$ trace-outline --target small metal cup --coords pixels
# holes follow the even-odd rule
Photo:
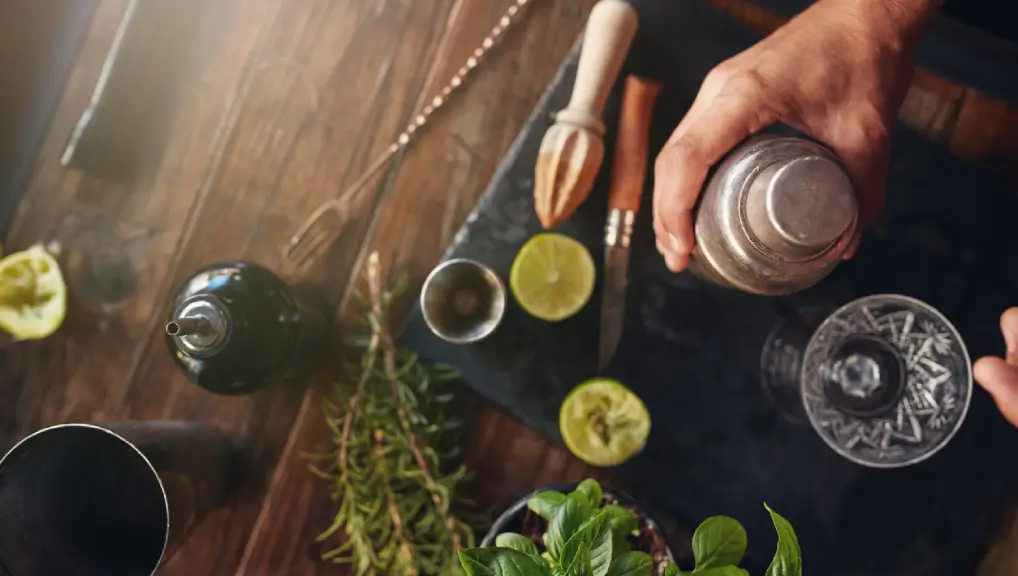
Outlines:
[[[45,428],[23,439],[0,460],[0,576],[150,576],[177,548],[212,508],[225,502],[237,463],[231,442],[217,428],[197,422],[119,422],[96,424],[66,424]]]
[[[500,323],[505,313],[507,299],[505,286],[495,272],[488,267],[476,261],[460,258],[443,262],[431,272],[425,281],[420,298],[420,304],[424,320],[435,335],[449,342],[459,344],[476,342],[490,335]]]

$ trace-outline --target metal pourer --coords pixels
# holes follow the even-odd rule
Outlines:
[[[202,297],[187,301],[166,325],[165,330],[166,334],[172,337],[179,349],[187,355],[200,358],[211,356],[218,352],[228,340],[230,331],[228,314],[223,306],[207,297]]]

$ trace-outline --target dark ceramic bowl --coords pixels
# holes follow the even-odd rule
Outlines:
[[[565,493],[569,493],[576,489],[577,483],[571,484],[557,484],[536,490],[524,496],[506,509],[494,522],[479,545],[483,547],[493,546],[495,539],[499,534],[507,532],[522,532],[523,520],[528,510],[527,503],[531,497],[538,493],[550,490]],[[643,526],[656,533],[663,546],[668,560],[674,562],[674,556],[668,544],[667,535],[658,523],[631,497],[627,494],[602,487],[604,496],[614,500],[617,504],[627,507],[638,513],[642,518]]]

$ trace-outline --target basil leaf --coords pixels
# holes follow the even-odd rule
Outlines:
[[[723,570],[735,567],[726,567],[709,569],[703,572],[687,571],[679,569],[677,565],[672,562],[668,562],[665,567],[664,576],[691,576],[694,574],[700,575],[701,574],[705,574],[709,576],[725,576],[726,572],[715,572],[715,570]],[[737,573],[735,576],[739,576]]]
[[[664,576],[749,576],[748,571],[739,567],[733,565],[710,568],[705,570],[683,571],[675,564],[669,561],[665,567]]]
[[[778,536],[777,548],[773,559],[764,576],[802,576],[801,549],[796,535],[790,523],[766,504],[764,505],[770,515]]]
[[[502,533],[497,536],[495,540],[495,547],[510,548],[529,555],[539,556],[540,553],[535,543],[530,539],[516,533]]]
[[[614,546],[614,541],[608,514],[603,512],[589,523],[586,528],[590,535],[590,545],[591,565],[593,576],[606,576],[613,558]]]
[[[678,575],[703,576],[749,576],[749,573],[745,569],[732,565],[716,567],[701,571],[702,570],[697,569],[690,573],[684,573],[680,571]]]
[[[613,541],[607,512],[601,512],[581,527],[565,544],[561,554],[560,563],[564,566],[571,565],[581,546],[585,546],[589,552],[590,564],[594,576],[603,576],[607,573],[612,559],[613,547]]]
[[[651,556],[643,552],[637,551],[631,551],[616,557],[612,562],[606,576],[651,576],[653,568],[653,560]],[[665,574],[668,575],[667,568]]]
[[[568,566],[571,559],[564,559],[562,555],[564,544],[591,518],[592,510],[585,496],[577,491],[567,495],[550,520],[546,541],[546,546],[552,557],[561,565]]]
[[[549,576],[548,566],[537,558],[509,548],[488,547],[459,550],[459,556],[460,562],[468,576]]]
[[[612,540],[613,540],[612,554],[612,558],[616,558],[630,551],[630,546],[628,541],[613,534]]]
[[[732,518],[724,516],[715,516],[707,519],[699,525],[694,534],[692,542],[692,549],[695,561],[695,567],[694,572],[699,573],[711,568],[738,565],[746,552],[747,544],[747,533],[741,524]]]
[[[608,504],[601,509],[609,514],[609,520],[613,537],[613,558],[629,551],[630,547],[627,538],[631,535],[638,534],[639,522],[633,512],[628,509],[618,505]]]
[[[601,509],[609,513],[613,533],[624,537],[629,535],[639,529],[639,521],[632,511],[619,505],[608,504]]]
[[[541,517],[550,522],[555,512],[564,501],[566,499],[566,495],[559,492],[549,490],[538,493],[530,498],[527,503],[528,508]]]
[[[551,565],[555,565],[555,563],[553,559],[550,554],[546,551],[545,551],[540,554],[540,555],[543,560],[548,564]]]
[[[587,498],[592,508],[596,509],[601,507],[603,499],[603,492],[601,486],[596,480],[590,479],[584,479],[575,490],[584,494]]]
[[[592,576],[590,548],[586,542],[580,542],[571,561],[566,567],[564,571],[565,576]]]

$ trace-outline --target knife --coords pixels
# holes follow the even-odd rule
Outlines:
[[[624,322],[627,292],[630,243],[635,218],[640,207],[647,166],[649,128],[655,102],[660,91],[660,84],[650,79],[629,74],[625,81],[609,187],[608,216],[605,231],[605,258],[599,358],[599,370],[603,370],[613,357],[620,341]]]

